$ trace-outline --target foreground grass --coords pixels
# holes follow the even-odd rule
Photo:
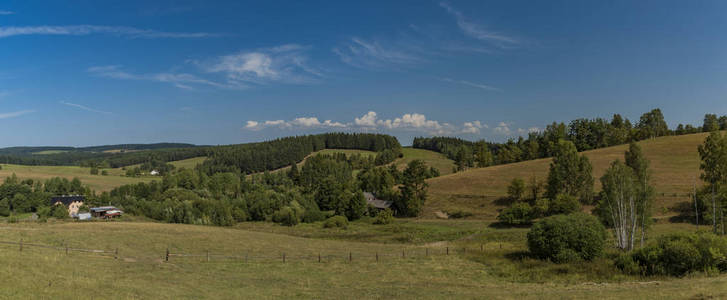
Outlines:
[[[527,181],[534,177],[542,181],[546,181],[551,159],[539,159],[524,162],[473,169],[458,173],[429,180],[430,188],[430,196],[425,208],[425,216],[433,217],[436,211],[452,211],[461,210],[471,212],[482,218],[494,218],[503,206],[498,204],[497,200],[506,196],[508,183],[514,178],[521,178]],[[689,195],[695,183],[700,187],[699,174],[699,157],[697,148],[708,135],[704,133],[679,136],[662,137],[639,142],[647,159],[651,161],[652,183],[656,190],[655,211],[657,215],[669,214],[672,207],[679,203],[690,200]],[[593,164],[593,175],[595,179],[595,190],[600,192],[600,183],[599,179],[614,160],[622,160],[628,144],[583,152]]]
[[[524,229],[499,229],[482,226],[480,232],[449,242],[453,254],[413,258],[396,256],[382,256],[378,264],[370,253],[399,253],[405,247],[413,251],[422,247],[408,244],[392,244],[342,240],[326,240],[231,228],[170,224],[123,222],[51,222],[43,224],[34,223],[0,224],[0,240],[22,240],[26,243],[37,243],[99,249],[119,249],[120,259],[105,255],[58,251],[26,246],[21,253],[14,245],[0,245],[0,270],[6,275],[0,283],[0,298],[152,298],[156,299],[201,298],[229,299],[238,298],[316,298],[323,299],[360,298],[396,298],[419,299],[452,298],[523,299],[554,298],[569,299],[630,297],[639,299],[648,298],[681,299],[686,298],[727,297],[727,276],[709,278],[700,276],[680,279],[662,278],[641,279],[622,276],[605,280],[583,274],[608,274],[612,271],[601,262],[563,266],[513,257],[523,245]],[[211,253],[269,255],[272,259],[251,261],[214,259],[208,263],[204,257],[174,258],[166,264],[162,258],[168,246],[175,253]],[[304,255],[316,255],[320,253],[353,253],[354,260],[350,262],[343,256],[319,263],[314,259],[304,259]],[[455,247],[485,243],[485,251],[457,252]],[[452,227],[475,228],[483,224],[470,221],[451,225]],[[290,259],[284,264],[277,254],[288,253]],[[433,226],[428,223],[420,224],[413,222],[413,226]]]

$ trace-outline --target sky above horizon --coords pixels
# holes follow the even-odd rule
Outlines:
[[[671,128],[682,122],[700,126],[705,113],[727,114],[727,26],[726,1],[239,1],[9,1],[0,2],[0,135],[0,147],[53,145],[76,146],[129,143],[180,142],[210,145],[243,143],[294,135],[335,131],[384,133],[397,136],[405,146],[416,136],[444,135],[499,142],[543,128],[552,121],[565,122],[578,118],[609,118],[616,112],[634,121],[653,108],[661,108]]]

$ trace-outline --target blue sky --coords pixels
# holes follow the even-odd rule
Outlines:
[[[283,136],[332,131],[392,133],[407,145],[414,136],[443,135],[499,141],[539,129],[553,121],[612,116],[616,112],[636,121],[641,113],[659,106],[671,127],[679,123],[700,124],[704,113],[727,114],[727,17],[727,1],[711,1],[327,1],[11,1],[0,2],[0,127],[0,146],[37,145],[91,145],[123,143],[184,142],[199,144],[229,144],[263,140]]]

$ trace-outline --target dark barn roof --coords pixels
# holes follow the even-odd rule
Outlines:
[[[376,208],[381,209],[386,209],[391,207],[392,203],[391,201],[387,201],[378,199],[371,193],[369,192],[364,192],[364,197],[365,197],[368,204]]]
[[[52,197],[50,201],[50,205],[54,205],[59,202],[67,206],[74,202],[85,202],[85,197],[81,195],[70,195],[66,196],[60,196]]]

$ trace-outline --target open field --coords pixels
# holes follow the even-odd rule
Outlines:
[[[63,150],[44,150],[46,151],[41,151],[33,153],[33,154],[38,155],[48,155],[57,154],[66,153],[69,151]]]
[[[193,158],[171,162],[169,163],[173,165],[178,169],[184,168],[187,169],[193,169],[199,164],[203,163],[207,158],[208,157],[197,157]]]
[[[534,176],[545,183],[551,159],[540,159],[529,161],[467,170],[463,172],[428,180],[430,187],[429,191],[430,195],[425,210],[425,216],[433,217],[436,211],[452,211],[459,210],[470,211],[479,217],[494,218],[497,214],[497,210],[502,207],[493,202],[506,195],[508,183],[514,178],[519,177],[527,181]],[[699,157],[697,149],[707,135],[706,133],[678,136],[663,137],[639,142],[647,158],[651,161],[652,182],[657,194],[655,201],[655,215],[664,214],[677,203],[687,201],[695,183],[699,186]],[[623,155],[629,145],[622,145],[583,152],[593,164],[593,175],[595,179],[595,190],[600,191],[600,178],[613,160],[623,160]]]
[[[127,184],[131,184],[141,182],[148,182],[154,180],[154,178],[132,178],[122,176],[124,172],[119,169],[107,169],[109,176],[93,175],[90,174],[90,169],[74,166],[31,166],[3,164],[0,173],[0,180],[15,174],[21,179],[31,179],[44,180],[56,177],[66,178],[70,180],[76,177],[80,179],[84,185],[87,185],[98,192],[105,191],[109,191],[116,187]]]
[[[453,161],[445,157],[443,154],[428,150],[406,147],[402,149],[404,157],[395,161],[395,163],[400,169],[404,169],[409,162],[416,159],[423,160],[427,165],[438,169],[441,175],[451,174],[455,165]]]
[[[238,229],[188,225],[127,222],[103,222],[77,223],[51,222],[43,224],[21,222],[17,224],[1,224],[2,241],[23,241],[27,243],[95,249],[119,250],[119,259],[115,260],[112,255],[72,252],[27,246],[20,252],[17,246],[0,244],[0,264],[5,275],[0,291],[1,298],[42,298],[69,299],[98,297],[109,298],[210,298],[221,299],[244,298],[318,298],[333,299],[350,298],[353,294],[358,298],[391,298],[425,299],[442,298],[532,299],[545,298],[574,299],[594,298],[609,299],[623,297],[673,299],[696,298],[719,298],[727,296],[727,276],[714,277],[660,278],[643,279],[621,276],[599,280],[597,273],[612,273],[597,262],[570,266],[509,258],[521,248],[525,229],[493,229],[482,226],[480,232],[467,239],[421,246],[312,239],[279,234]],[[425,257],[382,256],[380,262],[376,263],[373,253],[401,253],[402,249],[421,252],[425,247],[440,249],[446,245],[453,247],[471,247],[468,253],[452,250],[450,255],[432,255]],[[233,260],[213,259],[208,263],[204,257],[172,257],[167,264],[163,259],[167,246],[174,253],[205,253],[233,255],[265,255],[270,259]],[[314,259],[301,256],[314,256],[319,253],[340,255],[331,260],[319,263]],[[283,252],[290,257],[284,264],[280,258]],[[484,245],[486,251],[478,251],[476,244]],[[346,256],[351,251],[354,260],[349,262]],[[470,226],[485,224],[474,222]],[[597,275],[584,275],[586,271]]]

